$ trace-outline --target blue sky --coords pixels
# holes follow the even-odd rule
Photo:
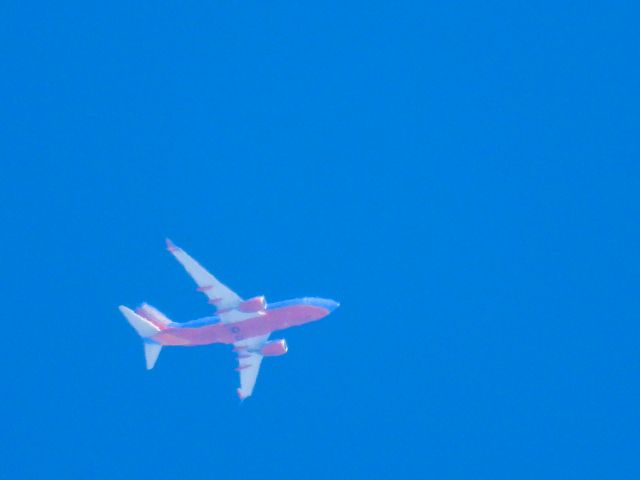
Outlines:
[[[504,2],[368,2],[171,2],[90,6],[83,2],[11,2],[1,7],[0,210],[3,322],[2,474],[6,478],[399,478],[478,479],[603,478],[639,478],[640,333],[638,323],[640,167],[638,133],[640,58],[635,3],[538,2],[528,6]],[[264,362],[254,396],[240,405],[234,393],[238,382],[228,346],[165,350],[152,373],[145,371],[141,344],[115,307],[147,301],[180,322],[212,311],[164,248],[164,237],[172,238],[244,297],[263,294],[273,301],[313,294],[339,300],[343,306],[323,321],[285,332],[290,353]]]

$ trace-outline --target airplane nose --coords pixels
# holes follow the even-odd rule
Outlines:
[[[340,304],[334,300],[322,298],[314,297],[308,297],[302,300],[304,303],[315,306],[325,309],[330,313],[337,308]]]
[[[328,299],[323,303],[325,303],[324,307],[331,312],[340,306],[339,302],[337,302],[333,300]]]

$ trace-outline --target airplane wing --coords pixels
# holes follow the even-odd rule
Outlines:
[[[220,282],[189,255],[180,248],[174,245],[170,239],[166,239],[167,248],[182,265],[198,286],[197,290],[205,294],[208,298],[210,304],[214,305],[221,310],[231,309],[237,307],[242,301],[241,297]]]
[[[234,350],[237,356],[238,364],[237,370],[240,375],[240,387],[237,391],[239,398],[243,400],[252,394],[257,378],[263,356],[259,353],[260,346],[267,341],[269,334],[258,337],[255,337],[234,343]]]

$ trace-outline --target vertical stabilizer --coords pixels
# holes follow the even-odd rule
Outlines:
[[[157,333],[160,329],[155,325],[148,320],[140,316],[130,309],[124,306],[120,306],[119,309],[131,325],[141,337],[145,338],[150,337]]]
[[[158,325],[155,324],[125,306],[120,306],[119,309],[130,324],[143,339],[145,356],[147,369],[153,369],[161,350],[161,345],[155,342],[150,338],[161,330]]]
[[[148,304],[144,303],[135,310],[135,313],[139,315],[145,319],[149,321],[161,330],[165,328],[173,322],[168,318],[161,312],[155,308]]]

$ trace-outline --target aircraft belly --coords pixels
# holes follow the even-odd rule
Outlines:
[[[160,331],[153,337],[154,341],[162,345],[173,346],[188,346],[203,345],[215,343],[232,344],[245,339],[266,335],[274,331],[300,325],[317,320],[327,315],[327,310],[321,307],[311,305],[302,304],[268,310],[265,314],[234,323],[221,323],[191,328],[170,328]]]
[[[199,327],[189,328],[173,328],[164,330],[158,333],[153,339],[162,345],[183,346],[205,345],[213,343],[233,343],[233,339],[223,324],[217,324]]]
[[[326,309],[310,305],[301,304],[292,306],[278,308],[267,311],[266,315],[242,322],[238,325],[242,327],[241,331],[247,338],[266,334],[278,330],[300,325],[317,320],[327,315]]]

